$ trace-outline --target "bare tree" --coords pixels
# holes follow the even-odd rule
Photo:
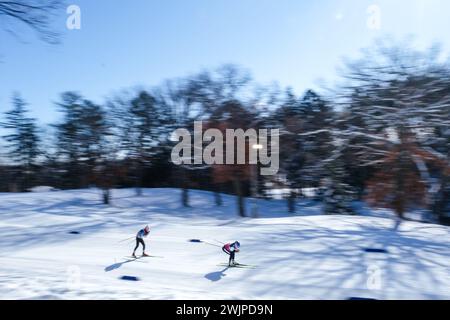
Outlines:
[[[17,36],[17,31],[12,30],[12,27],[8,26],[8,22],[14,23],[19,22],[23,24],[37,32],[40,38],[45,41],[52,44],[58,43],[58,33],[52,30],[52,19],[58,10],[62,8],[63,0],[46,0],[42,1],[34,0],[16,0],[12,1],[4,0],[0,0],[0,22],[2,22],[5,30]]]
[[[382,43],[361,60],[349,65],[345,75],[347,82],[337,100],[342,102],[341,107],[345,110],[339,131],[334,134],[342,139],[340,145],[352,151],[354,164],[369,168],[376,174],[368,183],[369,196],[379,205],[393,207],[401,219],[408,205],[417,205],[417,201],[428,207],[431,198],[440,188],[436,181],[446,177],[450,163],[447,155],[433,148],[437,141],[443,140],[437,135],[436,127],[444,131],[450,127],[450,94],[450,69],[448,64],[439,62],[440,51],[437,46],[425,51],[419,51],[407,46],[398,46]]]

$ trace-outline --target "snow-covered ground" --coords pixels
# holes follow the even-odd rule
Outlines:
[[[191,191],[191,208],[182,208],[179,203],[180,192],[174,189],[145,189],[142,197],[137,197],[132,189],[114,190],[112,206],[99,205],[100,195],[97,189],[16,194],[0,194],[0,299],[346,299],[353,297],[384,299],[450,299],[450,228],[443,226],[404,221],[396,231],[393,220],[376,215],[352,216],[323,216],[316,205],[305,203],[298,205],[298,215],[290,216],[283,201],[259,201],[261,217],[257,219],[238,219],[235,214],[235,199],[231,196],[224,196],[224,207],[216,207],[211,192]],[[120,241],[131,237],[147,223],[153,228],[147,240],[148,252],[157,257],[134,260],[128,258],[134,245],[134,239]],[[218,265],[228,261],[218,242],[240,240],[242,247],[236,261],[257,266],[257,268],[228,268]],[[365,248],[385,249],[389,253],[368,253]],[[122,276],[137,277],[138,281],[121,280]],[[189,239],[200,239],[210,243],[189,242]]]

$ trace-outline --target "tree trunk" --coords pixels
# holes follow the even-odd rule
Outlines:
[[[136,196],[142,196],[142,188],[140,186],[136,186],[135,191]]]
[[[396,189],[394,201],[394,205],[396,213],[400,219],[404,219],[405,207],[405,192],[407,192],[405,184],[405,174],[406,160],[405,162],[406,154],[405,156],[406,151],[401,148],[397,166],[398,168],[396,175]],[[401,145],[402,146],[404,145],[403,141]]]
[[[182,189],[181,200],[183,207],[190,207],[189,202],[189,190],[187,186],[187,181],[186,173],[184,168],[180,168],[181,172],[180,176],[181,178],[181,183]]]
[[[110,189],[104,189],[102,190],[103,198],[103,204],[105,204],[106,205],[110,203]]]
[[[143,175],[143,168],[142,164],[138,163],[135,164],[137,168],[135,171],[135,188],[136,196],[142,196]]]
[[[215,198],[215,202],[216,206],[221,206],[223,205],[223,201],[221,195],[221,193],[216,191],[214,194]]]
[[[189,207],[189,190],[187,188],[183,187],[182,190],[182,205],[185,207]]]
[[[295,193],[292,191],[291,190],[289,196],[287,200],[288,208],[289,213],[295,213],[296,211],[296,201]]]
[[[239,216],[244,217],[246,216],[245,211],[245,207],[244,198],[242,192],[242,185],[240,180],[238,179],[237,179],[233,181],[233,182],[235,189],[236,194],[237,196],[237,200],[238,212]]]
[[[214,192],[215,202],[216,206],[222,206],[223,204],[223,202],[222,197],[220,192],[221,190],[220,185],[216,185],[216,190]]]
[[[448,178],[445,176],[442,180],[440,190],[436,196],[435,199],[436,199],[432,209],[433,213],[440,222],[442,218],[445,218],[446,207],[449,205],[450,194],[447,191]]]

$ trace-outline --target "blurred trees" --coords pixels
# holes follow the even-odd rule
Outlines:
[[[249,164],[249,148],[253,147],[246,140],[243,144],[245,149],[240,148],[239,142],[235,138],[233,141],[234,146],[232,151],[225,147],[225,141],[223,141],[223,154],[221,155],[224,164],[214,164],[212,167],[212,173],[213,183],[217,185],[231,184],[237,197],[237,204],[238,214],[243,217],[246,217],[245,202],[244,197],[246,193],[243,187],[249,183],[251,179],[256,179],[256,177],[252,177],[251,168],[253,165]],[[213,113],[208,123],[208,129],[215,129],[220,131],[225,138],[226,136],[226,130],[231,129],[235,130],[239,129],[246,130],[252,128],[253,116],[244,106],[237,101],[229,101],[225,103]],[[235,164],[226,164],[225,160],[227,156],[228,151],[234,152]],[[238,153],[245,153],[245,163],[239,164],[237,158]]]
[[[349,151],[353,156],[353,167],[365,167],[375,175],[368,179],[367,197],[376,205],[394,208],[397,214],[402,218],[406,209],[416,207],[419,203],[428,204],[429,199],[439,190],[448,169],[448,156],[435,148],[442,145],[442,138],[438,133],[448,130],[450,123],[450,89],[449,65],[438,62],[439,51],[436,47],[428,51],[419,51],[403,46],[388,46],[381,44],[373,51],[367,52],[364,58],[348,65],[345,76],[348,81],[341,89],[339,97],[346,112],[343,127],[337,135],[345,138]]]
[[[95,183],[96,171],[99,170],[99,166],[105,166],[105,157],[112,156],[109,151],[107,137],[110,131],[106,117],[106,113],[103,107],[83,98],[82,96],[74,92],[66,92],[61,95],[61,102],[58,103],[59,111],[63,113],[63,118],[61,122],[55,125],[56,131],[56,151],[60,167],[63,173],[62,179],[67,187],[78,188],[88,186]],[[104,186],[103,186],[104,191],[109,189]],[[106,196],[105,202],[109,201]]]
[[[116,132],[120,145],[121,154],[128,159],[128,173],[132,176],[137,195],[141,195],[141,189],[144,183],[144,172],[151,164],[151,158],[155,155],[158,144],[158,139],[160,134],[159,129],[162,123],[157,111],[156,100],[150,93],[142,90],[128,101],[116,101],[110,105],[112,112],[115,116]]]
[[[194,121],[200,121],[217,120],[217,116],[221,114],[221,110],[228,105],[236,103],[246,105],[245,95],[245,91],[251,80],[249,73],[234,65],[229,64],[220,67],[212,71],[204,71],[189,77],[168,82],[160,90],[161,102],[170,113],[171,125],[171,129],[181,128],[185,128],[192,132],[194,129],[193,125]],[[174,171],[177,179],[180,181],[182,189],[182,202],[183,206],[189,206],[188,188],[194,179],[193,176],[198,175],[199,171],[209,170],[209,166],[203,165],[195,165],[195,147],[193,147],[191,154],[190,164],[183,164],[177,167]],[[206,184],[213,184],[212,188],[216,190],[223,182],[212,177]],[[220,195],[216,193],[216,203],[220,205],[221,202]],[[238,181],[236,189],[240,187],[240,183]]]
[[[170,80],[155,88],[124,92],[101,105],[86,99],[74,92],[63,93],[57,105],[63,116],[62,120],[53,126],[54,132],[46,132],[43,151],[39,147],[40,136],[34,121],[27,116],[26,105],[19,96],[14,97],[13,110],[7,113],[3,126],[12,132],[5,139],[9,147],[7,167],[23,172],[39,172],[35,183],[28,176],[22,190],[39,181],[63,188],[78,188],[95,185],[103,189],[103,203],[109,203],[111,187],[135,187],[139,196],[142,187],[168,186],[181,188],[181,204],[189,207],[189,188],[199,188],[214,191],[216,204],[222,204],[220,193],[237,194],[237,213],[246,217],[245,196],[267,196],[272,189],[285,189],[289,212],[295,212],[297,198],[313,192],[327,214],[354,214],[353,205],[355,200],[365,200],[373,206],[391,208],[402,218],[409,209],[421,207],[427,208],[442,220],[448,214],[450,203],[449,159],[450,155],[450,67],[439,59],[439,50],[418,51],[403,45],[381,45],[367,52],[362,59],[348,63],[343,73],[344,82],[328,97],[309,90],[299,97],[289,88],[255,86],[248,72],[233,65],[227,65],[211,71],[203,71],[188,77]],[[280,128],[280,172],[274,176],[253,176],[254,168],[249,163],[234,165],[210,165],[194,163],[196,152],[193,146],[189,161],[181,165],[174,165],[170,160],[171,149],[179,140],[171,134],[176,128],[184,128],[194,135],[194,121],[203,121],[204,130],[213,128],[223,133],[228,129]],[[3,175],[9,184],[20,175]],[[251,147],[247,140],[245,153]],[[257,190],[250,190],[256,181]]]
[[[35,119],[28,116],[27,103],[23,100],[19,94],[15,94],[12,99],[13,109],[5,113],[5,121],[2,126],[9,134],[3,136],[7,143],[7,150],[8,156],[13,162],[13,167],[14,174],[11,178],[12,189],[16,189],[19,191],[25,191],[33,182],[38,158],[40,154],[40,149],[39,145],[40,141],[38,130]]]

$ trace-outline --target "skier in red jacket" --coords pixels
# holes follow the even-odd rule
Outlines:
[[[228,243],[223,246],[222,249],[225,253],[229,255],[229,266],[233,266],[236,265],[235,260],[235,253],[241,251],[239,250],[240,246],[240,242],[236,241],[232,243]]]

